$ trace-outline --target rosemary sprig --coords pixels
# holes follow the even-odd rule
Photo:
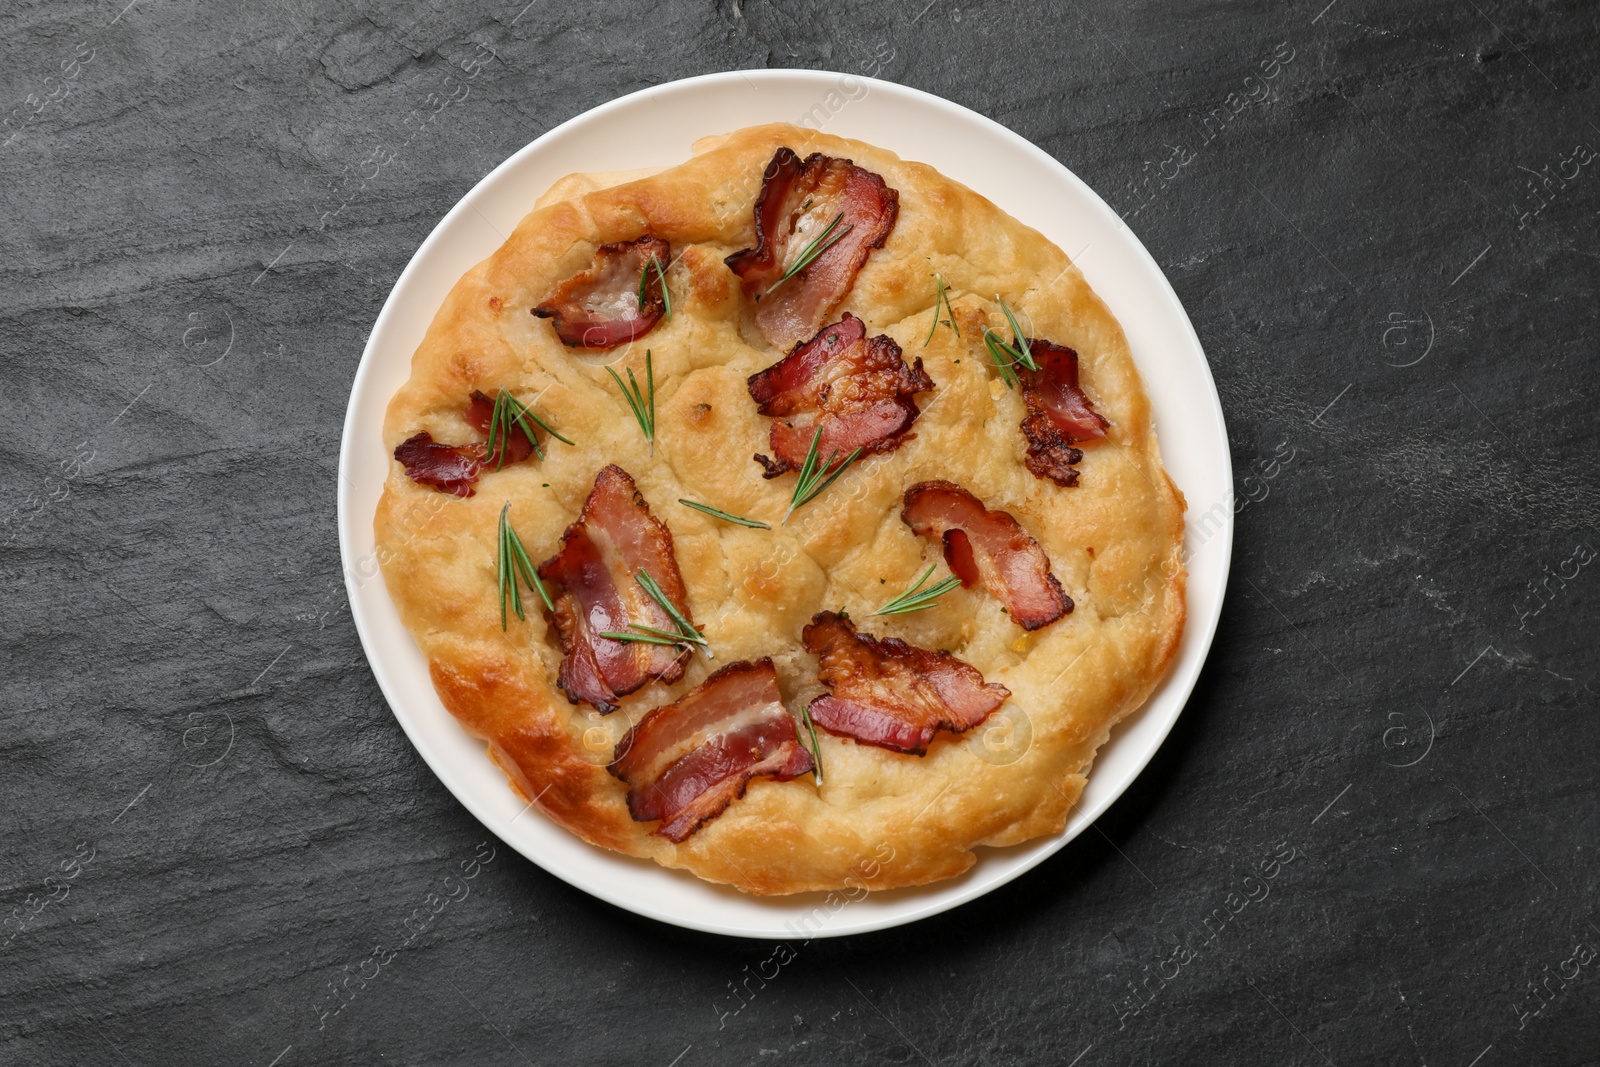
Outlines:
[[[1014,387],[1020,382],[1013,367],[1020,365],[1033,372],[1038,370],[1027,341],[1011,309],[997,296],[997,300],[1011,327],[1013,338],[1011,343],[1004,342],[993,328],[984,327],[983,339],[1001,377],[1008,387]]]
[[[496,457],[495,469],[499,471],[503,466],[512,434],[519,429],[524,434],[540,459],[544,459],[544,453],[537,438],[528,422],[533,422],[552,436],[570,445],[574,443],[556,431],[530,408],[502,387],[497,392],[492,411],[488,434],[489,452]]]
[[[936,599],[962,583],[961,579],[953,575],[946,578],[926,589],[921,588],[934,571],[936,564],[930,564],[915,582],[902,593],[876,610],[873,614],[879,616],[911,613],[932,607]]]
[[[986,328],[984,336],[984,340],[992,360],[999,375],[1008,388],[1014,388],[1019,384],[1019,380],[1012,367],[1013,360],[1006,355],[1007,349],[1003,343]]]
[[[853,230],[853,224],[845,227],[830,239],[830,235],[842,220],[844,214],[840,211],[822,232],[805,246],[791,265],[785,271],[762,295],[769,295],[783,284],[808,266],[836,243]]]
[[[653,253],[646,262],[641,272],[637,295],[637,306],[642,311],[645,305],[645,295],[650,269],[654,267],[660,282],[666,318],[670,322],[672,318],[672,308],[668,286],[663,267]]]
[[[959,328],[956,324],[948,296],[948,287],[941,275],[934,273],[936,284],[936,301],[933,321],[923,347],[927,347],[931,341],[941,320],[939,316],[940,306],[944,307],[948,318],[942,320],[944,324],[950,327],[958,338],[960,337]]]
[[[810,747],[814,765],[814,778],[816,785],[821,786],[823,782],[823,775],[821,755],[816,729],[809,712],[809,704],[801,704],[802,716],[810,736],[811,742]]]
[[[498,533],[497,554],[497,580],[501,610],[502,631],[508,630],[507,600],[513,601],[518,618],[525,619],[519,590],[516,585],[512,569],[513,564],[506,536],[509,526],[507,519],[509,500],[500,516]]]
[[[647,632],[621,631],[602,631],[599,636],[623,642],[646,643],[675,647],[686,649],[694,645],[704,645],[705,641],[691,642],[681,636],[669,632],[656,630],[641,626],[636,626],[637,630]]]
[[[1019,362],[1029,370],[1037,371],[1038,367],[1034,360],[1027,340],[1013,312],[1005,302],[997,296],[996,298],[1007,319],[1013,333],[1013,343],[1010,349]]]
[[[653,457],[655,428],[656,424],[655,391],[653,376],[653,359],[651,351],[647,349],[646,361],[647,381],[647,390],[641,390],[631,368],[627,368],[629,384],[625,384],[615,370],[608,365],[606,369],[623,393],[624,397],[650,446],[650,452]]]
[[[666,595],[657,582],[646,570],[640,569],[635,576],[636,580],[650,597],[666,612],[678,629],[682,639],[704,646],[708,657],[713,658],[704,637],[695,629]]]
[[[741,517],[695,501],[680,498],[678,503],[716,518],[750,528],[770,530],[770,525],[759,521]]]
[[[630,625],[630,631],[604,631],[600,636],[620,641],[676,646],[689,650],[697,647],[711,659],[715,657],[705,636],[694,628],[666,595],[654,578],[643,569],[635,573],[636,580],[649,596],[665,611],[676,627],[672,632],[635,623]]]
[[[507,501],[500,514],[498,539],[497,566],[502,614],[502,630],[507,629],[508,619],[507,605],[509,601],[519,620],[526,618],[518,582],[518,576],[538,593],[548,610],[554,612],[554,604],[509,520],[511,502]]]
[[[834,461],[838,455],[837,448],[832,452],[825,463],[818,465],[818,453],[822,429],[819,424],[799,474],[791,504],[784,518],[783,523],[799,508],[814,499],[824,491],[858,459],[862,451],[859,447],[834,468]]]
[[[633,630],[640,631],[645,635],[653,636],[675,644],[684,643],[703,645],[709,644],[703,635],[696,632],[691,636],[676,630],[672,631],[663,630],[641,624],[632,624]],[[627,636],[638,636],[633,633]],[[608,632],[603,636],[611,636]]]

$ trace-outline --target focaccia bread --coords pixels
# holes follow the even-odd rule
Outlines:
[[[688,162],[624,184],[570,181],[581,193],[534,209],[496,253],[464,275],[441,306],[385,419],[384,446],[397,452],[375,520],[379,559],[393,602],[429,662],[437,694],[528,802],[586,841],[759,894],[919,885],[966,871],[978,845],[1006,846],[1062,831],[1110,728],[1146,700],[1173,661],[1183,626],[1182,497],[1162,469],[1147,398],[1121,328],[1065,254],[1040,234],[931,168],[872,146],[792,126],[771,124],[700,142]],[[789,514],[807,442],[837,479]],[[937,564],[922,592],[956,571],[924,611],[874,615]],[[698,638],[668,641],[680,623],[628,577],[652,579]],[[771,528],[743,526],[679,502],[688,500]],[[607,625],[641,636],[628,641],[596,636]],[[519,567],[502,521],[532,567]],[[1022,347],[1039,369],[1008,363]],[[842,346],[856,363],[827,363]]]

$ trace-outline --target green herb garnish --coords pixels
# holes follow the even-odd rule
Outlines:
[[[647,349],[646,363],[647,379],[647,390],[641,390],[631,369],[627,368],[628,384],[624,384],[621,378],[611,366],[605,368],[621,390],[633,414],[650,446],[650,452],[653,457],[655,426],[655,391],[653,377],[653,359],[651,351]]]
[[[788,280],[807,267],[836,243],[853,230],[853,224],[845,227],[830,239],[830,235],[842,220],[844,214],[840,211],[822,232],[805,246],[792,264],[762,295],[769,295]]]
[[[630,631],[604,631],[600,636],[620,641],[676,646],[689,650],[698,647],[711,659],[715,658],[704,635],[695,629],[666,595],[657,582],[647,571],[641,569],[635,575],[636,580],[645,591],[668,615],[676,629],[669,631],[638,624],[630,624]]]
[[[679,503],[693,509],[722,520],[750,528],[770,530],[771,528],[768,524],[755,520],[744,518],[695,501],[680,498]]]
[[[495,469],[499,471],[503,466],[512,434],[520,429],[540,459],[544,459],[544,453],[537,438],[528,422],[536,424],[552,436],[570,445],[574,443],[556,431],[530,408],[514,397],[509,391],[502,387],[498,390],[493,406],[488,433],[489,452],[496,458]]]
[[[801,704],[802,717],[809,732],[811,743],[810,747],[814,765],[814,778],[816,785],[821,786],[823,782],[822,763],[819,744],[816,730],[809,712],[809,704]]]
[[[502,614],[502,631],[506,630],[508,623],[508,601],[520,620],[526,619],[518,581],[518,577],[536,591],[548,609],[554,613],[554,604],[509,520],[510,501],[507,501],[500,514],[498,535],[497,566]]]
[[[690,623],[666,595],[657,582],[647,571],[642,569],[635,574],[637,581],[646,592],[668,615],[672,619],[683,639],[705,645],[705,639]]]
[[[694,641],[675,632],[663,631],[633,623],[635,630],[625,631],[602,631],[599,636],[623,642],[648,643],[685,648],[692,646],[706,646],[703,636]]]
[[[1002,379],[1010,387],[1015,387],[1019,381],[1014,368],[1016,364],[1032,371],[1038,370],[1027,341],[1011,309],[997,296],[997,300],[1011,327],[1013,339],[1008,345],[993,329],[986,327],[983,334],[984,341]]]
[[[879,616],[911,613],[932,607],[935,600],[946,592],[961,584],[961,579],[953,575],[946,578],[926,589],[920,589],[935,569],[936,564],[930,564],[915,582],[902,593],[876,610],[873,614]]]
[[[934,310],[934,319],[930,326],[930,330],[923,347],[928,347],[940,322],[939,312],[942,304],[949,318],[942,320],[944,324],[950,327],[959,339],[959,329],[954,321],[953,310],[950,305],[948,295],[948,287],[940,275],[935,272],[934,276],[936,283],[936,302]]]
[[[858,459],[862,451],[859,447],[834,468],[834,461],[838,455],[837,448],[830,454],[826,463],[818,465],[818,453],[822,429],[819,424],[799,474],[791,504],[783,519],[784,523],[794,511],[814,499],[829,487],[842,473]]]
[[[1006,346],[998,343],[998,338],[994,336],[986,329],[984,339],[989,352],[999,375],[1008,388],[1014,388],[1019,384],[1019,380],[1012,367],[1012,361],[1006,354]]]
[[[640,311],[644,310],[646,299],[645,294],[650,271],[653,265],[659,280],[664,304],[665,316],[670,323],[672,316],[672,308],[670,300],[670,295],[663,267],[653,253],[646,262],[641,272],[637,295],[637,304]]]

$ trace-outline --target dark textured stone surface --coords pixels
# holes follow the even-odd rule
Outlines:
[[[17,135],[0,153],[0,349],[4,354],[0,891],[0,1062],[21,1064],[608,1063],[1479,1064],[1600,1063],[1600,917],[1596,913],[1596,611],[1597,477],[1596,240],[1600,163],[1576,164],[1575,145],[1599,146],[1600,7],[1573,2],[1116,4],[750,3],[376,5],[64,0],[8,4],[0,16],[0,106]],[[568,888],[502,847],[470,887],[342,1002],[330,984],[375,968],[486,835],[416,757],[375,688],[345,607],[334,527],[337,438],[363,338],[393,281],[429,228],[481,175],[540,132],[620,93],[694,73],[766,65],[859,69],[864,64],[992,115],[1062,159],[1122,211],[1175,283],[1210,355],[1229,420],[1241,509],[1228,603],[1209,665],[1183,718],[1152,766],[1097,827],[1031,875],[957,912],[885,934],[788,946],[779,975],[738,1002],[729,985],[768,965],[774,946],[689,934],[630,916]],[[430,94],[447,94],[490,48],[467,97],[420,125]],[[1288,848],[1296,857],[1265,884],[1244,879]],[[1264,891],[1209,937],[1205,918]]]

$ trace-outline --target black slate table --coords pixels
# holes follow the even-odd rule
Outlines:
[[[1600,1063],[1596,665],[1600,492],[1596,451],[1600,6],[1580,2],[1332,3],[757,2],[358,4],[66,0],[8,4],[0,17],[3,568],[0,1060],[7,1064],[591,1063],[688,1067],[719,1063],[1554,1065]],[[375,687],[347,612],[334,527],[337,450],[345,401],[366,333],[395,278],[435,221],[491,167],[552,125],[625,92],[695,73],[769,65],[871,71],[973,107],[1036,141],[1100,191],[1152,250],[1189,310],[1213,365],[1231,431],[1238,529],[1222,627],[1197,691],[1156,761],[1096,827],[1030,875],[962,909],[889,933],[779,946],[687,933],[626,914],[564,885],[488,837],[416,757]],[[437,903],[464,862],[475,871],[470,897]]]

